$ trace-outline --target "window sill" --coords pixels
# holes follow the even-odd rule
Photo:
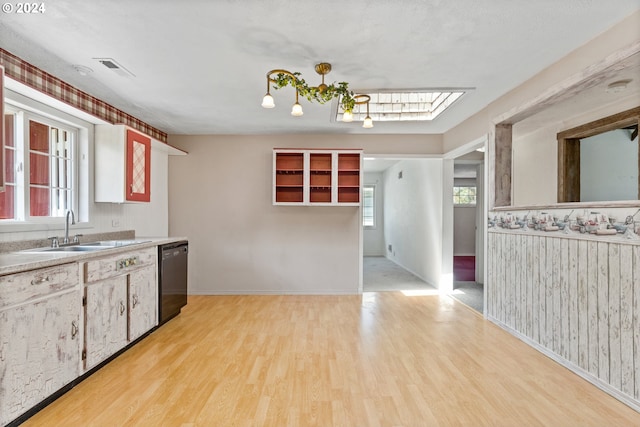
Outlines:
[[[28,222],[4,220],[0,221],[2,227],[0,234],[6,233],[25,232],[51,231],[56,230],[56,231],[63,230],[65,226],[64,219],[59,220],[61,221],[49,222]],[[88,222],[84,223],[76,223],[69,228],[70,235],[75,234],[77,230],[88,230],[94,228],[92,224]]]

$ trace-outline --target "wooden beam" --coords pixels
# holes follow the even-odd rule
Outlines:
[[[499,124],[495,126],[495,158],[494,171],[495,199],[494,206],[498,207],[511,205],[512,162],[512,124]]]
[[[580,126],[563,131],[558,133],[558,139],[563,138],[585,138],[613,130],[622,128],[636,124],[638,124],[638,119],[640,116],[640,107],[636,107],[607,117],[590,122]]]
[[[580,202],[580,139],[576,138],[561,139],[558,140],[558,184],[557,199],[558,203],[569,202]]]

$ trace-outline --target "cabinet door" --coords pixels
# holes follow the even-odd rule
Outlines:
[[[126,185],[125,192],[126,200],[131,201],[150,202],[150,173],[151,165],[150,161],[151,151],[151,140],[147,137],[131,130],[127,130],[126,165]]]
[[[82,308],[80,293],[75,291],[61,293],[40,301],[0,311],[0,425],[4,425],[16,418],[38,403],[76,378],[79,374],[81,343],[79,325]]]
[[[127,276],[123,275],[86,285],[86,313],[85,340],[86,350],[85,369],[89,369],[95,366],[122,348],[127,344]]]
[[[130,273],[129,278],[129,340],[133,341],[157,325],[157,313],[158,309],[156,267],[154,266],[149,266]]]

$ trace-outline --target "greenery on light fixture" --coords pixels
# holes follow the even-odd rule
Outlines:
[[[326,85],[324,81],[324,76],[331,71],[331,64],[323,62],[315,65],[315,71],[322,76],[322,83],[317,86],[309,86],[301,76],[300,72],[292,72],[282,69],[275,69],[268,72],[266,76],[267,80],[267,91],[263,98],[262,107],[269,109],[275,107],[274,100],[270,93],[271,85],[273,83],[273,89],[279,89],[290,85],[296,89],[296,94],[295,103],[290,114],[298,117],[303,115],[302,107],[298,101],[298,97],[301,95],[311,102],[315,101],[321,104],[324,104],[332,99],[340,97],[340,102],[343,112],[342,122],[349,122],[353,121],[353,116],[352,111],[356,105],[366,105],[366,116],[363,122],[363,128],[369,128],[373,127],[373,122],[369,114],[369,106],[370,96],[365,94],[356,94],[348,89],[348,82],[340,82],[336,84]]]
[[[297,89],[300,95],[312,102],[313,101],[323,104],[337,97],[341,97],[341,106],[345,112],[352,112],[356,102],[353,91],[349,91],[347,82],[340,82],[336,84],[322,85],[316,87],[308,85],[302,77],[300,72],[293,72],[292,75],[282,73],[278,73],[272,80],[274,89],[279,89],[287,86],[291,86]]]

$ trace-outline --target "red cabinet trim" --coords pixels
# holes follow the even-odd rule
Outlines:
[[[125,197],[127,201],[150,202],[150,174],[151,166],[150,162],[151,146],[151,139],[132,130],[127,130],[126,165],[126,180]],[[139,180],[143,180],[142,184]]]

